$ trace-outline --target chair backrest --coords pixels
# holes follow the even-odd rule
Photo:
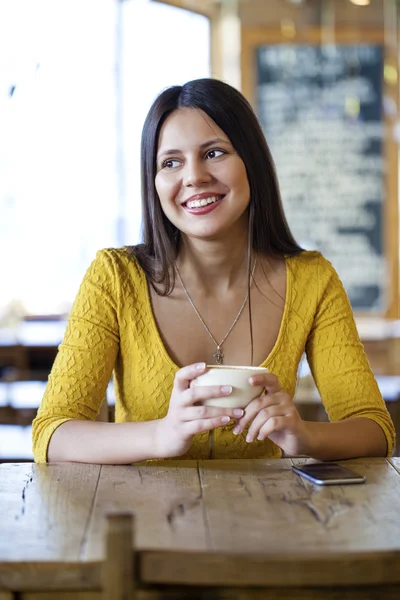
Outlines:
[[[60,598],[64,600],[79,600],[135,600],[133,532],[133,516],[129,514],[112,514],[107,516],[106,551],[104,561],[92,562],[6,562],[0,563],[0,600],[23,600],[27,598],[36,598],[52,600]]]
[[[133,515],[124,513],[108,515],[104,561],[93,562],[48,562],[0,563],[0,600],[226,600],[288,600],[292,598],[312,598],[316,600],[332,600],[336,598],[377,598],[387,600],[400,597],[400,551],[363,552],[330,556],[316,554],[272,555],[202,552],[192,551],[146,550],[135,553],[133,535]]]

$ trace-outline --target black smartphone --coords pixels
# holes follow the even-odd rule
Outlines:
[[[292,470],[298,474],[308,479],[318,485],[353,484],[365,483],[366,478],[336,463],[313,463],[300,466],[292,466]]]

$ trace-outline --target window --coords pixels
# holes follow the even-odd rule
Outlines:
[[[56,0],[3,0],[0,4],[0,247],[2,279],[0,290],[0,320],[7,320],[7,314],[18,312],[41,314],[68,312],[82,277],[99,248],[138,243],[140,234],[140,135],[146,112],[157,93],[167,86],[210,75],[209,38],[209,23],[206,18],[187,11],[147,0]]]

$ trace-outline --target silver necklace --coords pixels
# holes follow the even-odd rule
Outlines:
[[[247,303],[249,296],[249,290],[248,288],[243,302],[237,315],[221,342],[217,342],[198,310],[193,301],[184,283],[178,268],[175,264],[176,271],[179,278],[180,282],[189,301],[193,309],[210,337],[213,341],[216,346],[216,351],[213,355],[216,361],[217,365],[222,365],[224,355],[222,350],[222,346],[231,332],[234,327],[239,319]],[[251,278],[253,278],[255,270],[256,264],[256,257],[251,274]]]

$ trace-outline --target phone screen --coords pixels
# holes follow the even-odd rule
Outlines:
[[[305,465],[298,467],[292,467],[294,471],[311,479],[316,482],[346,482],[346,480],[356,483],[361,483],[365,481],[364,477],[338,464],[330,463],[313,463],[315,464]]]

